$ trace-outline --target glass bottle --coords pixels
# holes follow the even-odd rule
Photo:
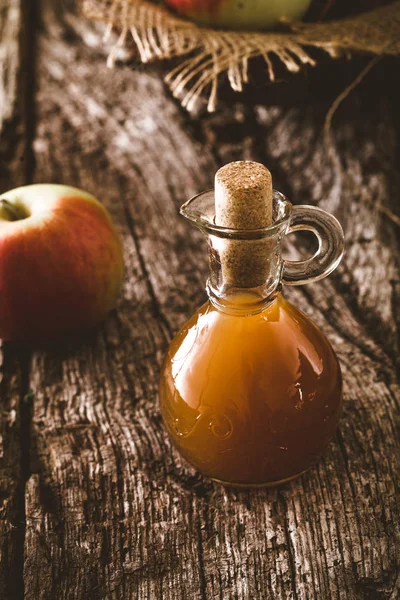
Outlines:
[[[332,272],[340,262],[344,247],[343,231],[337,220],[323,210],[310,206],[292,206],[280,192],[273,191],[273,222],[270,226],[254,230],[231,229],[215,225],[214,191],[208,191],[193,198],[181,207],[181,214],[198,227],[209,238],[210,276],[207,283],[208,300],[187,322],[171,343],[163,365],[160,381],[160,400],[163,419],[172,441],[183,457],[204,475],[224,483],[245,486],[274,485],[291,479],[303,473],[318,460],[332,438],[337,427],[342,405],[342,384],[340,367],[333,349],[325,336],[308,317],[286,300],[281,293],[282,284],[299,285],[319,280]],[[223,267],[223,254],[231,244],[250,245],[264,243],[266,280],[257,287],[238,286]],[[288,261],[281,258],[281,247],[284,236],[298,230],[311,230],[318,238],[319,248],[313,257],[303,261]]]

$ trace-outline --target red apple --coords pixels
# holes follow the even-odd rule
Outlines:
[[[302,18],[311,4],[311,0],[165,0],[166,4],[176,10],[178,13],[205,24],[218,27],[226,27],[232,29],[240,29],[259,30],[274,27],[282,21],[296,21]]]
[[[54,341],[92,327],[99,323],[115,305],[123,277],[123,260],[121,242],[106,210],[91,194],[76,188],[62,185],[40,184],[21,187],[0,195],[0,339],[41,344]]]

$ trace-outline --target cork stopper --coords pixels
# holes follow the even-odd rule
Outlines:
[[[216,225],[237,229],[256,229],[268,226],[272,223],[272,177],[270,171],[262,164],[250,161],[238,161],[229,163],[218,170],[215,176],[215,205]]]
[[[262,164],[250,161],[238,161],[229,163],[217,171],[215,178],[215,221],[217,225],[234,229],[256,229],[267,227],[272,224],[272,200],[273,196],[272,177],[270,171]],[[271,241],[267,239],[259,240],[226,240],[224,247],[220,252],[221,267],[224,283],[230,286],[242,288],[252,288],[265,284],[270,274],[270,251]]]

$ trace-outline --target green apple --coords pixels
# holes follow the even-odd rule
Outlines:
[[[197,21],[211,26],[242,30],[260,30],[274,27],[283,21],[296,21],[302,18],[310,6],[312,0],[165,0],[166,4],[181,14]]]

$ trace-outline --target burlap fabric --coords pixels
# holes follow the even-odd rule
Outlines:
[[[232,89],[241,91],[244,83],[248,81],[249,60],[260,55],[267,64],[270,81],[274,81],[274,61],[277,57],[289,71],[296,72],[305,64],[315,65],[316,59],[312,55],[312,46],[321,49],[333,57],[352,52],[364,52],[377,55],[400,54],[400,1],[381,8],[346,19],[319,23],[299,23],[286,33],[220,31],[202,27],[174,15],[161,5],[154,4],[146,0],[83,0],[84,12],[87,16],[104,21],[108,26],[108,33],[114,28],[120,33],[116,47],[111,52],[108,62],[113,63],[117,49],[131,35],[143,63],[158,59],[181,58],[178,65],[166,75],[166,80],[174,95],[180,99],[184,107],[191,111],[201,94],[208,92],[208,111],[214,111],[216,104],[219,75],[227,73]]]

